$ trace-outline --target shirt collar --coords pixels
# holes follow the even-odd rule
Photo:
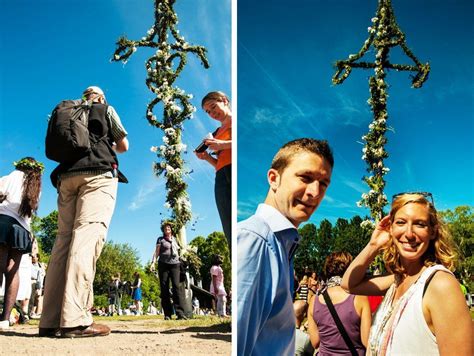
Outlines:
[[[259,204],[257,210],[255,214],[265,220],[273,232],[276,232],[284,230],[292,229],[296,230],[295,226],[279,211],[273,207],[267,204]]]
[[[273,207],[267,204],[259,204],[259,205],[255,214],[264,220],[269,226],[277,238],[282,244],[286,250],[287,256],[290,261],[292,260],[299,243],[299,235],[297,230],[295,227],[283,214]]]

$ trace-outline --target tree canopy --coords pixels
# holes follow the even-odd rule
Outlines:
[[[54,210],[49,214],[42,218],[36,216],[33,218],[32,229],[33,233],[36,237],[38,241],[41,251],[45,254],[49,256],[50,255],[56,238],[58,226],[58,211]]]
[[[224,273],[224,285],[227,292],[229,292],[231,288],[231,264],[229,256],[229,252],[226,238],[222,232],[213,232],[206,238],[199,236],[192,240],[189,245],[193,247],[197,248],[197,254],[201,260],[202,264],[200,271],[201,279],[203,288],[209,290],[211,281],[210,270],[213,260],[213,256],[217,254],[221,255],[223,258],[222,268]]]
[[[468,287],[470,291],[474,291],[474,282],[472,278],[472,272],[474,269],[474,257],[473,253],[474,249],[474,212],[473,207],[467,206],[459,206],[452,210],[448,210],[441,212],[441,214],[446,222],[449,230],[458,249],[459,256],[458,259],[457,274],[463,283]]]

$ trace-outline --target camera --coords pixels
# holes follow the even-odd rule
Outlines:
[[[213,137],[214,136],[210,133],[209,132],[201,143],[194,151],[198,153],[201,153],[207,150],[208,149],[208,145],[207,145],[203,142],[207,139],[212,139]]]

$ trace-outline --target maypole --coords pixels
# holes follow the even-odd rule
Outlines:
[[[383,209],[387,202],[387,198],[384,193],[385,183],[384,176],[389,170],[384,164],[384,159],[389,156],[385,149],[388,113],[387,112],[387,86],[385,78],[388,70],[409,71],[417,73],[412,78],[412,88],[421,88],[422,84],[427,80],[430,69],[429,63],[423,64],[418,60],[406,44],[405,35],[400,29],[396,21],[390,0],[379,0],[376,16],[372,18],[372,26],[368,27],[369,36],[358,53],[349,55],[348,59],[336,61],[335,66],[337,70],[332,79],[333,84],[342,84],[353,68],[374,69],[374,75],[369,78],[370,97],[367,101],[373,113],[373,120],[369,127],[369,132],[361,138],[365,141],[362,159],[366,161],[369,174],[363,178],[370,190],[362,195],[362,199],[358,202],[359,206],[369,207],[371,216],[375,221],[379,221],[384,215]],[[391,49],[400,46],[404,53],[413,61],[415,65],[395,64],[389,62],[389,53]],[[372,45],[375,52],[375,63],[356,62],[362,58]]]
[[[132,54],[136,52],[139,47],[151,47],[155,52],[145,63],[147,73],[146,84],[148,88],[155,96],[147,106],[146,117],[151,125],[164,131],[163,142],[158,146],[152,147],[151,150],[156,153],[159,160],[154,165],[154,173],[158,176],[163,175],[166,180],[167,193],[165,207],[172,210],[171,218],[175,231],[179,232],[177,237],[182,247],[186,246],[185,226],[192,218],[191,205],[186,189],[187,185],[183,178],[188,173],[183,169],[184,163],[182,153],[186,151],[186,145],[181,142],[183,123],[186,119],[191,119],[196,109],[190,102],[192,96],[173,84],[186,65],[188,53],[192,53],[199,57],[203,66],[209,69],[209,64],[206,55],[206,49],[201,46],[193,46],[186,42],[177,29],[178,19],[177,15],[173,8],[175,0],[154,0],[154,14],[155,22],[146,35],[139,40],[130,40],[122,36],[117,43],[117,47],[112,60],[126,63]],[[162,117],[158,118],[154,113],[155,107],[160,101],[163,105]]]

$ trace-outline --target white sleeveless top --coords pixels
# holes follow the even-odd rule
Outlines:
[[[439,355],[439,351],[436,338],[429,328],[423,315],[422,304],[423,292],[426,282],[433,273],[439,270],[452,273],[442,265],[435,265],[427,268],[418,279],[392,307],[392,302],[395,290],[395,284],[393,284],[387,292],[384,300],[375,314],[369,337],[369,347],[367,351],[367,355]]]

